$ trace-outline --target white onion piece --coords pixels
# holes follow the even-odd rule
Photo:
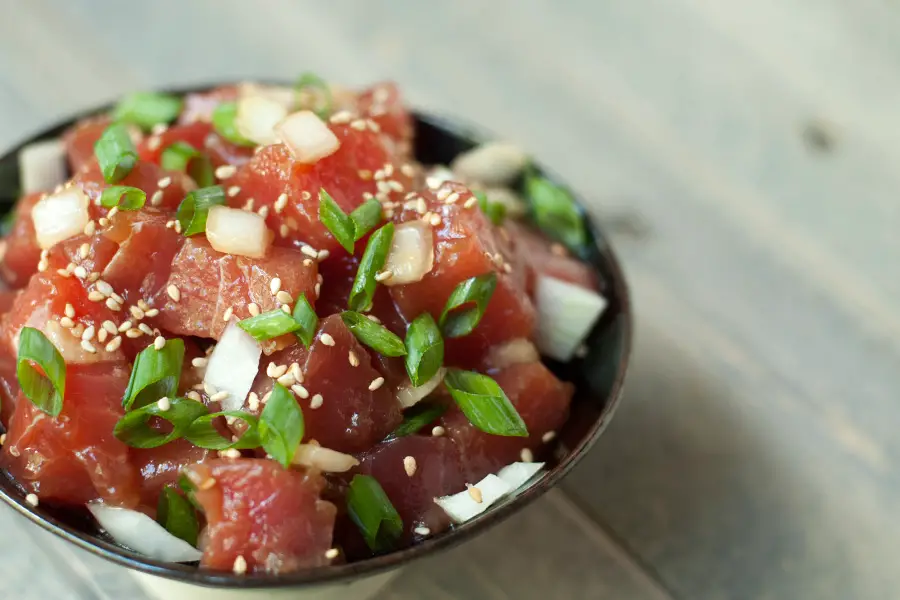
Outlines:
[[[290,114],[275,127],[278,138],[285,143],[297,161],[301,163],[312,164],[336,152],[340,146],[340,141],[324,122],[313,112],[306,110]]]
[[[508,188],[502,187],[492,187],[484,190],[487,199],[491,202],[503,205],[507,215],[513,218],[520,218],[526,215],[528,209],[524,200],[517,194]]]
[[[457,181],[454,173],[447,167],[440,164],[429,169],[426,174],[426,185],[431,189],[437,190],[444,183],[448,181]]]
[[[481,495],[481,502],[477,502],[467,490],[455,494],[434,499],[435,503],[443,509],[454,522],[462,523],[482,513],[494,503],[513,490],[511,486],[496,475],[490,474],[475,485]]]
[[[314,444],[301,444],[298,448],[293,459],[293,464],[306,466],[315,468],[325,472],[344,472],[348,471],[359,464],[358,460],[352,456]]]
[[[420,281],[426,274],[432,270],[434,263],[434,256],[433,235],[431,226],[423,221],[417,220],[398,225],[395,229],[390,249],[386,258],[384,269],[392,272],[391,277],[382,283],[388,286],[400,285]]]
[[[478,182],[488,186],[503,186],[511,182],[530,162],[529,156],[515,145],[505,142],[488,142],[458,156],[450,165],[453,172],[465,180],[471,182]]]
[[[250,82],[244,82],[238,85],[238,95],[240,99],[255,97],[261,97],[275,102],[281,105],[289,112],[296,104],[296,93],[293,88],[285,86],[279,86]]]
[[[275,132],[275,126],[287,116],[288,110],[285,106],[277,101],[261,96],[251,96],[238,100],[235,119],[235,125],[239,133],[247,139],[261,145],[267,145],[276,143],[278,138]]]
[[[24,194],[52,190],[66,181],[67,170],[65,149],[61,140],[54,139],[33,143],[25,147],[19,152],[18,157],[21,189]]]
[[[258,214],[253,212],[222,206],[213,206],[208,212],[206,228],[206,236],[212,247],[219,252],[255,258],[264,258],[272,238],[272,233],[266,226],[265,218]]]
[[[80,187],[73,186],[47,196],[34,205],[31,213],[39,246],[43,249],[47,249],[59,242],[82,233],[89,219],[88,210],[89,199]]]
[[[562,361],[569,361],[577,349],[599,318],[607,304],[606,299],[597,293],[574,284],[545,275],[538,275],[535,288],[535,303],[537,311],[537,325],[535,337],[536,344],[541,353],[554,359]]]
[[[261,349],[258,343],[233,321],[225,329],[208,362],[203,381],[218,390],[228,392],[228,396],[221,401],[222,411],[240,410],[258,372]]]
[[[428,381],[424,385],[416,387],[409,384],[400,386],[397,390],[396,396],[401,405],[404,409],[413,406],[433,392],[442,382],[446,371],[445,367],[441,367],[435,375]]]
[[[97,503],[88,503],[87,507],[104,530],[118,543],[156,560],[171,562],[192,562],[200,560],[202,553],[196,548],[170,533],[162,526],[145,514],[134,510],[112,507]]]
[[[517,490],[531,480],[543,467],[545,463],[539,463],[533,462],[529,463],[521,462],[517,462],[506,466],[497,473],[497,476],[511,487],[513,491]]]
[[[538,362],[540,358],[538,350],[532,342],[525,338],[517,338],[501,344],[491,347],[488,352],[487,361],[492,368],[501,369],[517,364]]]

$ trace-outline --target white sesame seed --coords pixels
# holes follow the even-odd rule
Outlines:
[[[98,291],[106,296],[110,296],[114,293],[114,289],[109,283],[103,280],[99,280],[95,283],[97,291]]]
[[[73,271],[74,275],[80,279],[85,279],[88,274],[86,270],[82,265],[77,265]]]
[[[75,310],[72,304],[71,303],[67,303],[64,308],[64,313],[67,317],[74,318],[75,316]]]
[[[250,303],[248,306],[248,310],[251,316],[257,316],[261,313],[259,306],[255,303]]]
[[[361,119],[356,119],[351,121],[349,125],[352,129],[363,131],[366,129],[367,125],[365,120]]]
[[[119,336],[115,336],[110,342],[106,344],[105,349],[108,352],[113,352],[117,350],[121,345],[123,339]]]
[[[202,368],[206,367],[208,363],[208,359],[204,357],[196,357],[191,360],[193,366],[197,368]]]
[[[162,411],[168,411],[171,407],[171,403],[168,397],[161,397],[157,402],[158,409]]]
[[[132,322],[129,320],[127,320],[121,324],[118,328],[118,332],[124,332],[132,328]]]
[[[233,165],[224,165],[219,167],[215,171],[215,176],[219,179],[227,179],[233,176],[236,172],[237,168]]]
[[[336,548],[330,548],[330,549],[326,551],[325,555],[326,559],[331,560],[339,556],[339,550]]]
[[[219,452],[219,456],[223,458],[234,459],[242,458],[241,452],[237,449],[231,448],[229,449],[223,450]]]
[[[84,331],[81,336],[81,339],[85,341],[89,341],[94,338],[95,334],[96,334],[96,330],[94,325],[89,325]]]
[[[272,369],[270,377],[277,379],[283,376],[288,370],[288,365],[275,365]]]
[[[254,208],[255,199],[251,197],[252,198],[248,198],[242,208],[242,209],[246,211],[251,212],[255,209]]]
[[[118,303],[118,304],[123,305],[125,301],[123,297],[114,292],[109,296],[114,300]]]
[[[418,535],[423,537],[428,536],[431,534],[431,530],[427,527],[421,526],[419,526],[414,529],[414,533]]]
[[[112,298],[107,298],[105,302],[106,305],[110,310],[117,311],[121,310],[121,305]]]
[[[544,443],[548,443],[553,440],[556,436],[556,432],[551,430],[543,434],[542,438],[542,442]]]
[[[151,195],[150,202],[152,206],[160,206],[163,200],[164,194],[162,190],[157,190]]]
[[[178,302],[181,296],[180,291],[174,284],[170,284],[167,288],[167,294],[173,301]]]
[[[85,329],[84,325],[80,323],[76,323],[74,327],[69,330],[72,336],[80,340],[81,336]]]
[[[281,193],[278,197],[273,205],[273,207],[276,213],[281,213],[287,205],[288,199],[288,195],[285,193]]]
[[[479,504],[483,502],[483,496],[481,490],[478,488],[467,483],[468,492],[470,496],[475,502]]]
[[[233,197],[237,196],[240,192],[241,190],[240,186],[230,186],[227,190],[227,194],[229,197]]]
[[[229,396],[229,392],[223,390],[216,393],[210,396],[210,401],[219,402],[228,398]]]
[[[65,328],[69,329],[75,326],[75,325],[74,321],[70,318],[66,316],[65,316],[61,318],[60,319],[60,325],[64,327]]]
[[[329,346],[334,346],[335,342],[334,338],[328,333],[322,333],[320,336],[320,340],[324,345]]]
[[[96,348],[87,340],[82,340],[80,346],[86,351],[91,354],[96,353]]]
[[[293,299],[291,294],[284,290],[280,290],[276,295],[276,300],[282,303],[287,304],[292,303]]]
[[[299,383],[295,383],[295,384],[291,386],[291,390],[299,397],[303,399],[307,399],[310,395],[307,389],[303,385]]]
[[[533,462],[534,458],[533,453],[529,448],[523,448],[520,453],[520,457],[522,462],[529,463]]]
[[[133,306],[129,307],[129,311],[134,319],[139,320],[143,319],[145,315],[144,311],[137,306]]]
[[[262,206],[257,210],[257,214],[264,218],[268,217],[269,211],[269,207],[265,205],[263,206]]]
[[[375,278],[376,282],[383,282],[389,280],[393,275],[393,271],[389,269],[376,273]]]
[[[153,329],[152,329],[147,325],[144,323],[139,323],[137,327],[140,331],[149,336],[153,336],[155,334]]]
[[[37,507],[39,504],[39,499],[37,495],[32,493],[27,494],[25,499],[26,503],[33,507]]]
[[[310,400],[310,409],[316,409],[322,406],[324,400],[322,394],[314,394]]]
[[[389,188],[394,191],[398,192],[402,192],[404,189],[403,185],[399,181],[393,180],[388,180],[387,183]]]
[[[321,288],[321,283],[316,283],[314,287],[314,292],[317,299],[320,296]]]
[[[463,207],[467,209],[474,207],[478,202],[478,200],[476,197],[472,196],[463,204]]]
[[[359,360],[356,354],[351,350],[348,353],[348,359],[349,363],[352,367],[356,367],[359,366]]]
[[[432,430],[432,436],[437,437],[443,436],[445,433],[445,429],[441,426],[435,426]]]
[[[166,339],[165,338],[161,336],[157,336],[154,340],[153,345],[156,350],[161,350],[165,347],[166,343]]]
[[[427,205],[425,199],[420,196],[416,202],[416,211],[420,214],[424,214],[427,210]]]
[[[175,227],[176,221],[174,220],[170,220],[166,222],[165,227],[171,229]]]
[[[245,558],[240,554],[235,560],[233,566],[233,571],[235,574],[242,575],[246,573],[248,566]]]
[[[61,276],[66,278],[70,277],[70,273],[64,269],[57,269],[57,273]]]
[[[307,245],[301,246],[301,252],[312,258],[316,258],[318,255],[318,251]]]
[[[102,324],[102,328],[112,334],[117,334],[117,327],[113,322],[109,320],[105,320]]]
[[[115,217],[118,213],[119,212],[119,208],[117,206],[110,209],[107,215],[107,219],[111,219]]]
[[[385,381],[384,377],[378,377],[372,381],[368,387],[369,391],[374,391],[378,389],[383,385]]]
[[[135,339],[140,337],[144,334],[140,329],[136,328],[129,328],[125,333],[126,337],[131,339]]]
[[[415,473],[417,468],[417,464],[416,459],[412,456],[406,456],[403,460],[404,469],[407,475],[411,478]]]
[[[279,233],[282,237],[286,237],[289,235],[290,231],[287,225],[282,223],[279,227]]]
[[[91,220],[85,225],[83,232],[86,235],[90,236],[94,235],[96,229],[96,225],[95,221]]]
[[[316,257],[318,261],[322,261],[326,259],[330,256],[330,252],[327,250],[319,250]]]
[[[330,122],[334,124],[344,124],[349,123],[353,118],[353,114],[349,111],[343,110],[334,114],[329,118]]]
[[[298,363],[295,362],[290,365],[289,371],[294,378],[297,383],[302,383],[304,379],[303,373]]]
[[[79,254],[80,258],[85,259],[87,258],[90,252],[90,245],[86,242],[79,247]]]
[[[109,219],[105,217],[102,217],[98,219],[98,223],[101,227],[105,227],[109,225]]]
[[[413,177],[415,174],[415,170],[411,164],[405,162],[400,168],[401,173],[408,177]]]
[[[161,137],[157,135],[153,135],[148,138],[148,148],[152,151],[158,150],[162,143]]]
[[[0,446],[4,445],[6,443],[7,435],[8,434],[2,433],[4,434],[0,434]]]
[[[172,183],[172,179],[169,175],[158,180],[157,184],[160,189],[164,189],[168,187]]]
[[[291,313],[291,309],[290,305],[286,304],[281,304],[280,308],[284,313],[290,315]]]
[[[260,401],[259,397],[256,393],[251,391],[248,395],[247,399],[247,403],[248,409],[255,412],[259,409]]]
[[[98,330],[97,331],[97,339],[101,344],[106,342],[108,335],[109,337],[109,332],[102,328]]]
[[[191,390],[186,393],[186,397],[188,398],[199,402],[203,400],[201,396],[197,391]]]
[[[155,317],[159,315],[159,309],[153,308],[149,308],[151,309],[145,311],[145,316],[148,317]]]
[[[233,312],[234,312],[232,307],[228,307],[225,311],[222,317],[222,321],[226,322],[230,321],[231,317],[233,316]]]

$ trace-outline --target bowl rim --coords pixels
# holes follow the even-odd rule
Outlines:
[[[134,571],[197,586],[224,589],[250,589],[307,588],[317,585],[349,583],[353,580],[394,570],[416,559],[449,549],[480,534],[530,504],[559,483],[581,460],[602,434],[620,404],[632,349],[633,315],[629,289],[620,263],[606,236],[586,210],[579,193],[572,191],[573,195],[607,272],[608,295],[618,300],[621,331],[621,351],[606,402],[596,421],[558,463],[531,486],[472,520],[449,531],[428,538],[406,548],[363,560],[276,575],[264,574],[242,575],[222,571],[204,570],[186,565],[153,560],[79,530],[27,504],[21,496],[8,493],[6,487],[0,485],[0,499],[21,515],[42,528],[94,555]],[[498,138],[485,129],[459,118],[412,109],[411,114],[415,120],[438,129],[449,135],[475,144]],[[0,156],[0,163],[7,161],[30,143],[56,135],[78,120],[111,108],[112,103],[105,103],[97,107],[80,111],[26,137]],[[164,92],[181,95],[213,88],[221,83],[162,89]],[[563,185],[562,178],[535,162],[542,174],[555,183]]]

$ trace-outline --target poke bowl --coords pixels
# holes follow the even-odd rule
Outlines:
[[[36,524],[98,556],[144,574],[206,587],[311,589],[385,572],[474,536],[517,511],[558,483],[599,437],[618,404],[628,361],[632,326],[627,284],[607,240],[566,187],[511,144],[492,142],[475,128],[405,108],[395,85],[386,82],[355,93],[306,74],[294,86],[244,83],[166,92],[139,92],[35,135],[0,158],[0,199],[4,204],[0,305],[0,499]]]

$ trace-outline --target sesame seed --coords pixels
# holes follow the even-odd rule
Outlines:
[[[121,345],[123,339],[119,336],[115,336],[110,342],[106,344],[105,349],[108,352],[113,352],[117,350]]]
[[[316,409],[322,406],[324,400],[322,394],[316,394],[311,397],[310,403],[310,409]]]
[[[198,485],[198,489],[205,491],[206,490],[210,489],[216,485],[216,481],[213,477],[209,477]]]
[[[121,324],[118,328],[118,332],[124,332],[132,328],[132,322],[129,320],[127,320]]]
[[[339,550],[336,548],[330,548],[330,549],[326,551],[325,555],[326,559],[331,560],[339,556]]]
[[[260,401],[259,397],[256,393],[251,391],[248,395],[247,400],[247,404],[248,408],[252,411],[257,411],[259,408]]]
[[[140,331],[149,336],[153,336],[154,334],[154,330],[144,323],[140,323],[137,327]]]
[[[291,313],[291,309],[290,305],[286,304],[282,304],[280,307],[282,311],[286,314],[290,315]]]
[[[432,430],[432,436],[437,437],[443,436],[445,432],[445,429],[441,426],[435,426]]]
[[[229,392],[223,390],[216,393],[210,396],[210,401],[217,402],[221,402],[229,397]]]
[[[281,290],[276,295],[276,300],[282,303],[288,304],[293,302],[293,298],[287,291]]]
[[[83,232],[86,235],[91,236],[95,234],[96,228],[96,223],[91,219],[85,226]]]
[[[81,279],[85,279],[86,278],[88,274],[86,270],[83,266],[79,265],[78,264],[73,271],[73,272],[77,278]]]
[[[386,182],[390,189],[397,192],[402,192],[404,189],[403,185],[398,181],[394,180],[390,180]]]
[[[223,450],[219,452],[219,456],[223,458],[234,459],[242,458],[241,452],[237,449],[231,448],[229,449]]]
[[[134,328],[129,328],[125,333],[126,337],[131,339],[135,339],[140,337],[144,334],[140,329]]]
[[[278,197],[273,205],[273,207],[276,213],[281,213],[286,206],[288,201],[288,195],[285,193],[281,193]]]
[[[351,121],[349,125],[352,129],[363,131],[366,129],[367,125],[365,120],[361,119],[356,119]]]
[[[154,151],[158,149],[161,145],[162,141],[161,137],[157,135],[154,135],[148,138],[148,149]]]
[[[166,339],[165,338],[161,336],[157,336],[154,340],[153,345],[156,350],[161,350],[165,347],[166,343]]]
[[[106,320],[102,323],[101,327],[105,330],[112,334],[117,334],[117,327],[111,320]]]
[[[176,221],[174,220],[170,220],[166,222],[165,227],[168,228],[174,228]]]
[[[352,367],[356,367],[360,365],[359,360],[356,354],[351,350],[350,350],[348,354],[348,357],[349,363]]]
[[[93,272],[89,274],[87,281],[92,283],[97,281],[100,277],[100,273],[98,272]]]
[[[303,373],[298,363],[296,362],[291,364],[289,371],[294,378],[296,382],[302,383],[304,379]]]
[[[502,267],[504,273],[510,274],[513,270],[511,265],[508,263],[504,263]]]
[[[180,291],[175,285],[171,284],[167,288],[167,294],[173,301],[178,302],[181,296]]]
[[[276,365],[271,369],[271,373],[269,376],[275,379],[282,377],[286,373],[288,369],[288,365]],[[274,364],[275,363],[270,363],[270,366]],[[268,368],[266,373],[268,374]]]
[[[64,269],[57,269],[57,273],[61,276],[66,278],[70,277],[70,273]]]
[[[269,212],[269,207],[264,205],[259,208],[257,212],[261,217],[265,218],[268,216]]]
[[[391,279],[393,275],[393,271],[389,269],[376,273],[375,278],[376,282],[383,282]]]
[[[441,216],[435,213],[430,216],[429,222],[433,227],[437,227],[441,225]]]
[[[114,216],[118,214],[119,210],[117,206],[110,209],[107,215],[107,220],[114,218]]]
[[[235,174],[237,169],[234,165],[224,165],[219,167],[215,171],[215,176],[219,179],[225,179],[229,178]]]
[[[427,527],[421,526],[419,526],[414,529],[414,533],[420,536],[428,536],[431,534],[431,530]]]
[[[171,403],[168,397],[161,397],[157,402],[158,409],[162,411],[168,411],[171,407]]]
[[[334,338],[328,333],[321,333],[320,339],[323,344],[327,346],[334,346],[335,342]]]
[[[412,456],[406,456],[403,460],[404,469],[407,475],[411,478],[415,473],[417,468],[417,464],[416,459]]]
[[[329,119],[331,123],[336,124],[345,124],[350,122],[354,118],[351,112],[346,110],[342,110],[332,115]]]
[[[378,389],[383,385],[385,381],[384,377],[377,377],[372,381],[368,387],[369,391],[374,391]]]
[[[155,317],[159,315],[159,309],[153,308],[150,309],[145,311],[145,316],[148,317]]]
[[[316,257],[318,261],[322,261],[326,259],[330,256],[330,252],[327,250],[321,250],[317,253]]]
[[[150,202],[152,206],[158,206],[162,203],[164,194],[163,194],[162,190],[157,190],[151,195]]]
[[[359,169],[358,174],[359,178],[365,181],[367,181],[371,179],[373,175],[372,171],[365,169]]]
[[[470,496],[475,502],[479,504],[483,502],[483,496],[481,490],[478,488],[467,483],[468,492]]]
[[[415,174],[415,170],[411,164],[405,162],[400,168],[401,173],[408,177],[413,177]]]
[[[314,287],[314,291],[317,299],[320,295],[321,287],[321,283],[316,283]]]
[[[232,307],[228,307],[225,311],[222,317],[222,321],[226,322],[230,321],[231,317],[233,316],[233,312],[234,312]]]
[[[186,397],[188,398],[199,402],[202,401],[202,397],[197,391],[191,390],[186,393]]]
[[[112,298],[107,298],[105,304],[110,310],[117,311],[121,310],[121,305]],[[90,299],[90,294],[89,297]]]
[[[39,503],[39,499],[37,495],[33,493],[27,494],[25,499],[26,503],[33,507],[37,507]]]
[[[75,310],[72,304],[70,303],[65,304],[64,313],[67,317],[74,318],[75,316]]]
[[[312,194],[308,191],[307,190],[303,190],[302,192],[301,190],[301,199],[306,200],[308,200],[312,198]]]
[[[80,340],[81,336],[85,329],[84,325],[80,323],[76,323],[74,327],[69,330],[72,335]]]
[[[533,453],[529,448],[523,448],[520,453],[520,457],[522,462],[529,463],[533,462],[534,458]]]
[[[291,386],[291,391],[299,397],[303,399],[307,399],[310,395],[307,389],[303,385],[299,383],[295,383],[295,384]]]
[[[114,292],[109,296],[120,305],[124,304],[124,300],[121,296]]]
[[[307,245],[301,246],[301,252],[312,258],[317,258],[318,254],[318,251]]]
[[[248,567],[245,558],[240,554],[235,560],[233,566],[233,571],[235,574],[242,575],[246,573]]]
[[[279,227],[279,233],[282,237],[286,237],[288,236],[290,231],[287,225],[282,223]]]
[[[4,434],[0,434],[0,446],[4,445],[6,443],[7,435],[8,434],[2,433]]]
[[[424,214],[427,210],[427,205],[425,200],[423,197],[419,197],[416,202],[415,210],[420,214]]]
[[[285,373],[276,379],[278,383],[286,387],[292,386],[295,382],[293,375],[289,373]]]
[[[247,200],[242,208],[244,210],[252,212],[254,208],[255,199],[251,197],[247,199]]]
[[[464,208],[468,209],[473,207],[478,203],[478,199],[476,197],[472,196],[463,204]]]
[[[70,318],[66,316],[65,316],[61,318],[60,319],[60,325],[61,325],[65,328],[69,329],[73,327],[75,325],[74,321]]]
[[[158,180],[157,184],[160,189],[164,189],[168,187],[172,183],[172,179],[169,175]]]
[[[87,258],[90,252],[90,245],[86,242],[79,247],[79,254],[80,258],[84,259]]]
[[[91,325],[84,330],[80,338],[85,341],[89,341],[95,337],[96,331],[95,326]]]
[[[441,201],[446,201],[453,192],[449,187],[441,187],[436,193],[437,199]]]
[[[193,366],[197,368],[205,368],[208,364],[208,359],[204,357],[196,357],[191,360]]]
[[[103,280],[98,280],[96,283],[96,289],[105,296],[109,296],[113,294],[114,290],[111,285],[107,282]]]
[[[260,314],[260,310],[259,306],[255,303],[250,303],[248,306],[248,310],[251,316],[257,316]]]
[[[97,340],[101,343],[105,343],[109,334],[110,333],[106,330],[101,328],[97,332]]]
[[[130,306],[129,311],[135,320],[139,320],[143,319],[145,315],[144,311],[137,306]]]
[[[230,186],[227,190],[227,194],[229,197],[233,197],[237,196],[240,192],[241,190],[240,186]]]
[[[81,347],[86,351],[92,354],[96,352],[96,348],[87,340],[82,340],[81,343]]]

